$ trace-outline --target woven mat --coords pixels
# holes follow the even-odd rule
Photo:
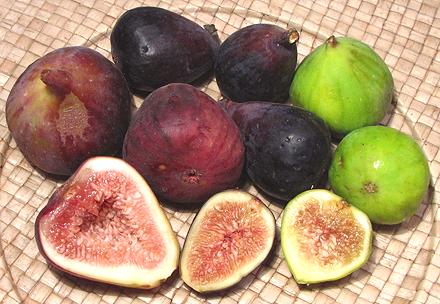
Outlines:
[[[440,247],[439,181],[440,161],[440,55],[438,51],[440,40],[440,1],[378,0],[329,1],[255,0],[181,0],[145,1],[63,0],[59,1],[29,0],[0,0],[0,152],[1,168],[0,191],[0,224],[2,261],[0,267],[0,303],[153,303],[293,303],[440,303]],[[109,34],[116,19],[126,10],[141,5],[160,6],[182,14],[200,24],[214,23],[222,40],[244,25],[265,22],[300,30],[299,61],[330,34],[348,35],[362,40],[374,48],[389,66],[394,76],[398,106],[387,118],[388,125],[415,136],[429,158],[433,187],[415,216],[403,224],[386,228],[376,226],[373,253],[366,266],[340,281],[306,287],[296,285],[283,258],[278,235],[274,255],[231,290],[207,296],[201,296],[189,290],[176,274],[161,287],[150,291],[133,290],[82,281],[53,272],[39,253],[34,238],[34,224],[37,213],[47,202],[52,192],[58,185],[56,181],[46,178],[29,165],[9,135],[4,112],[6,99],[15,81],[28,65],[41,56],[54,49],[70,45],[87,45],[110,58]],[[173,228],[182,244],[194,217],[193,213],[170,209],[166,209]],[[202,88],[215,99],[221,96],[214,81]],[[281,207],[265,200],[275,215],[279,233]],[[141,99],[135,99],[138,106]]]

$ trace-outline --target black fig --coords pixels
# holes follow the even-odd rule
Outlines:
[[[127,11],[119,18],[111,34],[111,50],[114,61],[123,73],[132,89],[139,91],[150,92],[164,85],[175,82],[191,83],[212,71],[216,52],[220,42],[215,39],[211,30],[215,32],[215,28],[208,31],[192,21],[171,11],[156,7],[139,7]]]
[[[220,47],[214,69],[217,83],[223,96],[237,102],[251,101],[256,100],[262,101],[281,102],[287,100],[297,61],[297,49],[296,44],[300,34],[295,30],[285,30],[277,26],[268,24],[256,24],[241,29],[231,35]]]
[[[297,107],[293,107],[289,105],[264,102],[256,102],[236,103],[228,101],[222,101],[223,105],[239,127],[243,136],[246,149],[246,169],[247,173],[256,186],[271,196],[283,200],[289,200],[299,193],[309,189],[315,188],[323,183],[330,163],[331,155],[331,148],[330,131],[323,121],[312,113]]]

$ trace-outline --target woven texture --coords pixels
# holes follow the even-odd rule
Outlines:
[[[440,163],[440,55],[438,51],[440,40],[440,1],[377,0],[319,1],[267,0],[194,0],[134,1],[74,0],[48,1],[40,0],[20,1],[0,0],[0,155],[1,167],[0,190],[0,230],[1,236],[0,303],[202,303],[332,303],[440,303],[440,247],[439,179]],[[264,199],[276,217],[278,233],[274,253],[269,259],[231,290],[206,296],[198,295],[187,288],[176,274],[161,287],[150,291],[133,290],[86,282],[61,275],[49,269],[43,257],[39,254],[34,237],[35,218],[59,183],[42,175],[25,160],[8,131],[4,110],[8,94],[20,74],[36,59],[54,49],[72,45],[84,45],[95,49],[110,59],[110,32],[116,20],[125,10],[143,5],[159,6],[181,14],[200,24],[214,23],[222,40],[238,29],[254,23],[274,23],[284,27],[293,27],[300,31],[299,61],[332,34],[350,36],[361,40],[373,47],[389,66],[395,81],[397,107],[385,118],[388,124],[411,135],[419,141],[429,159],[432,181],[429,194],[415,216],[400,225],[388,227],[375,227],[374,251],[367,264],[350,276],[339,281],[306,287],[297,285],[291,275],[282,254],[279,239],[281,206]],[[195,213],[167,208],[167,214],[182,246]],[[214,80],[202,88],[214,98],[221,97],[216,84]],[[141,100],[136,98],[135,102],[138,106]]]

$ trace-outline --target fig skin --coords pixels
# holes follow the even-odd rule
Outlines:
[[[275,25],[267,24],[255,24],[243,28],[235,32],[222,43],[219,49],[214,69],[217,83],[223,96],[236,102],[255,101],[285,102],[288,98],[289,88],[295,71],[297,59],[297,51],[296,44],[300,34],[294,30],[285,30]]]
[[[212,196],[202,207],[194,219],[188,232],[182,251],[179,270],[182,280],[193,289],[201,293],[207,293],[222,290],[235,285],[243,278],[256,269],[268,256],[273,246],[276,232],[275,218],[270,209],[257,197],[243,190],[228,189]],[[213,272],[207,272],[208,266]]]
[[[204,201],[215,193],[235,186],[241,176],[244,160],[244,146],[238,129],[232,120],[211,97],[192,86],[187,84],[176,83],[162,87],[154,91],[146,98],[131,122],[125,138],[123,149],[123,158],[140,172],[148,182],[159,197],[167,201],[177,203],[198,203]]]
[[[336,149],[334,157],[329,170],[329,182],[335,193],[344,197],[352,204],[366,213],[374,223],[388,225],[399,224],[416,213],[428,190],[430,179],[429,165],[425,155],[417,143],[409,136],[393,128],[382,126],[370,126],[355,130],[347,135],[340,143]]]
[[[290,90],[290,98],[292,103],[314,113],[325,121],[336,138],[341,138],[351,131],[369,125],[375,125],[383,119],[392,101],[394,86],[393,78],[387,66],[377,53],[367,45],[357,40],[347,37],[336,38],[332,35],[326,42],[311,52],[300,64],[295,74]]]
[[[164,282],[177,268],[180,255],[180,247],[175,234],[167,217],[149,186],[136,170],[121,159],[110,157],[94,157],[85,161],[72,176],[52,194],[47,204],[39,213],[35,222],[35,237],[39,252],[46,260],[49,266],[62,273],[66,273],[76,277],[103,283],[133,288],[150,289],[158,286]],[[58,229],[70,229],[79,214],[88,214],[88,219],[98,217],[104,203],[97,204],[96,199],[97,190],[95,189],[89,192],[88,184],[97,174],[111,171],[112,176],[106,179],[106,183],[116,176],[123,177],[131,181],[136,187],[137,199],[142,198],[145,205],[141,207],[147,209],[150,216],[144,221],[149,222],[149,234],[151,235],[155,232],[160,234],[162,242],[155,240],[156,247],[160,243],[165,247],[163,251],[165,255],[154,268],[144,268],[140,265],[135,263],[124,264],[122,260],[117,258],[111,260],[111,265],[98,261],[92,261],[85,259],[67,257],[57,252],[55,245],[51,243],[49,234],[54,234]],[[110,239],[107,243],[110,247],[100,249],[99,257],[107,256],[115,250],[115,244],[119,241],[112,235],[105,235]],[[84,238],[84,232],[82,227],[75,235],[69,236],[77,239],[80,234]],[[141,215],[138,204],[138,209],[130,211]],[[122,198],[128,193],[119,192]],[[61,228],[58,219],[65,223]],[[132,254],[129,259],[137,259]],[[93,241],[92,247],[96,245],[96,240]],[[100,226],[101,231],[107,227]],[[88,220],[83,217],[84,223]],[[142,227],[142,222],[137,224]],[[131,214],[128,211],[125,215]]]
[[[21,75],[13,86],[6,103],[6,119],[12,135],[21,151],[28,161],[44,172],[57,175],[71,175],[85,159],[98,155],[113,155],[120,151],[131,114],[131,96],[123,75],[109,60],[94,50],[77,46],[58,49],[47,54],[30,65]]]
[[[123,73],[131,88],[138,91],[150,92],[162,86],[172,83],[191,83],[212,72],[216,53],[220,42],[214,38],[213,33],[203,28],[196,23],[176,13],[157,7],[138,7],[127,11],[119,18],[114,27],[110,37],[113,60]],[[215,28],[211,30],[215,32]]]
[[[331,136],[326,124],[314,114],[297,107],[293,107],[289,105],[265,102],[255,102],[237,103],[224,100],[220,102],[241,130],[246,149],[246,162],[245,166],[247,174],[257,187],[270,196],[286,201],[291,199],[296,195],[306,190],[322,185],[326,180],[327,172],[331,159]]]

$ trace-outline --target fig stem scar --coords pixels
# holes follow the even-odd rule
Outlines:
[[[338,44],[336,39],[334,35],[331,35],[327,40],[326,42],[328,46],[329,45],[331,47],[336,47],[337,45]]]

